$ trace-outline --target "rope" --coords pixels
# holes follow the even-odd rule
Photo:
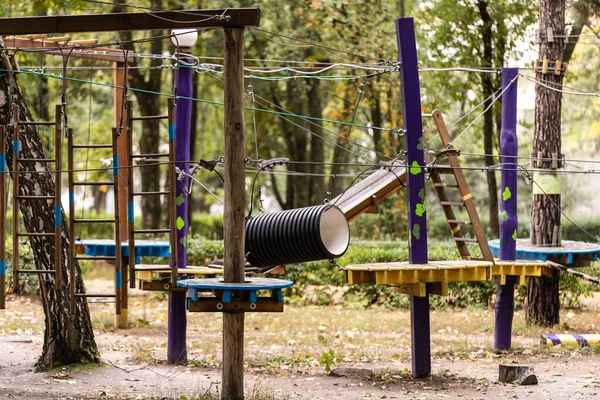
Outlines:
[[[383,132],[396,133],[400,132],[401,130],[395,129],[371,126],[340,121],[309,116],[287,112],[256,108],[249,107],[245,107],[246,110],[254,110],[260,112],[298,118],[309,120],[346,126],[359,127],[357,128],[379,130]],[[177,98],[184,99],[207,104],[223,106],[223,102],[184,96],[177,96]],[[126,88],[132,91],[158,95],[164,97],[174,98],[173,94],[165,93],[130,87]],[[22,73],[41,76],[45,76],[56,79],[63,79],[63,77],[59,75],[50,74],[34,71],[21,70]],[[108,83],[98,82],[92,81],[92,84],[104,87],[115,88],[121,88],[125,89],[125,87]],[[76,78],[65,78],[65,80],[82,83],[91,83],[88,80]],[[0,72],[12,72],[3,68],[0,68]]]

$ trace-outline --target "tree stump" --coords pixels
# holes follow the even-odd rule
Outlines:
[[[534,373],[534,369],[532,365],[522,364],[499,364],[499,382],[508,383],[513,383],[521,385],[534,385],[538,383],[537,377]]]

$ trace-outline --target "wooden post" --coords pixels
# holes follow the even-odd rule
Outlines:
[[[413,264],[424,264],[428,263],[425,200],[424,150],[417,52],[413,18],[401,18],[396,20],[396,29],[398,48],[398,59],[401,64],[401,86],[403,102],[403,115],[406,132],[404,146],[407,153],[407,191],[408,213],[409,249],[409,262]],[[429,298],[411,296],[411,332],[412,354],[412,376],[417,377],[429,376],[431,370]]]
[[[244,271],[245,259],[244,255],[245,213],[246,202],[245,197],[245,163],[244,76],[243,28],[225,28],[224,33],[224,134],[225,138],[224,205],[224,282],[229,283],[244,283]],[[222,384],[222,399],[235,400],[244,398],[243,378],[244,338],[244,313],[223,313],[223,361]]]
[[[517,94],[518,90],[517,79],[519,72],[518,68],[502,68],[502,85],[504,93],[502,97],[502,127],[500,135],[500,147],[502,170],[502,193],[500,227],[500,261],[507,261],[516,260],[516,244],[518,220],[517,209],[517,167],[518,144],[516,131],[517,125]],[[495,305],[495,325],[494,348],[500,350],[508,350],[511,346],[512,323],[514,310],[514,277],[507,277],[505,285],[498,285],[498,292]]]
[[[128,184],[129,174],[127,170],[129,161],[128,152],[128,135],[125,129],[120,129],[123,122],[123,128],[127,127],[126,121],[123,117],[123,101],[124,87],[126,83],[125,68],[125,62],[114,62],[113,80],[115,87],[113,93],[114,115],[114,125],[121,134],[117,138],[117,151],[119,166],[122,170],[118,175],[119,215],[124,216],[128,215]],[[128,329],[128,288],[129,256],[122,256],[121,265],[121,280],[121,314],[116,315],[116,327],[119,329]],[[119,235],[114,235],[124,240],[128,237],[128,222],[127,218],[120,218],[118,225]],[[127,254],[132,254],[131,248]]]

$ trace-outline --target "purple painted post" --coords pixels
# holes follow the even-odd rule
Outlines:
[[[517,126],[517,78],[519,72],[518,68],[502,68],[502,86],[503,90],[502,103],[502,126],[500,136],[500,148],[502,171],[502,191],[500,233],[500,261],[515,261],[518,218],[517,213],[517,164],[518,146],[516,130]],[[514,310],[514,277],[507,277],[505,286],[499,284],[495,308],[495,325],[494,348],[498,350],[506,350],[511,348],[512,323]]]
[[[418,62],[413,18],[401,18],[396,20],[396,28],[398,48],[398,59],[400,63],[404,126],[406,130],[404,141],[404,147],[407,154],[407,190],[409,246],[409,262],[413,264],[424,264],[428,262],[427,242],[425,189],[424,162],[424,146],[423,137]],[[412,354],[412,376],[417,377],[429,376],[431,370],[429,296],[423,297],[411,296],[411,332]]]
[[[177,95],[175,115],[176,126],[175,130],[176,140],[175,149],[176,167],[185,173],[189,173],[190,151],[190,126],[192,103],[192,80],[193,68],[180,64],[178,68],[176,85]],[[167,358],[168,364],[187,364],[186,335],[187,320],[186,315],[186,293],[182,291],[169,291],[168,320],[168,339]],[[188,219],[188,199],[187,188],[189,180],[186,174],[176,184],[176,199],[177,253],[178,268],[185,268],[187,264],[187,237],[189,228]],[[190,47],[183,47],[184,36],[189,33],[185,33],[177,36],[176,44],[180,44],[180,60],[186,61],[185,54],[189,54]],[[189,46],[193,45],[196,39],[197,33],[193,41]],[[188,59],[189,63],[193,63],[193,59]]]

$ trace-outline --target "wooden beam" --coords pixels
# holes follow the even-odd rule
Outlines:
[[[109,48],[100,47],[84,46],[78,45],[76,46],[68,44],[66,46],[62,46],[57,43],[43,40],[33,40],[26,38],[18,38],[13,37],[4,39],[7,50],[28,49],[43,49],[43,54],[62,55],[61,51],[58,50],[59,46],[64,54],[69,54],[73,58],[80,58],[91,59],[114,62],[124,62],[124,55],[122,51]],[[129,63],[133,62],[133,58],[131,55],[128,59]],[[48,50],[56,47],[57,50]]]
[[[119,166],[121,169],[118,180],[119,210],[120,218],[118,223],[115,227],[119,232],[118,237],[125,241],[129,234],[128,229],[128,192],[128,177],[127,168],[129,167],[128,148],[129,148],[127,131],[123,131],[116,139],[117,150]],[[126,85],[125,66],[125,62],[114,62],[113,81],[115,86],[113,90],[113,126],[120,130],[122,124],[127,125],[123,118],[124,108],[124,86]],[[128,315],[128,297],[129,263],[136,261],[128,256],[122,256],[122,260],[121,313],[116,316],[116,327],[119,329],[127,329],[129,320]]]
[[[41,16],[6,18],[0,18],[0,35],[29,34],[69,33],[80,32],[109,32],[143,30],[176,29],[186,29],[258,26],[260,19],[260,8],[228,8],[224,9],[190,10],[182,11],[157,11],[151,12],[129,13],[88,14],[59,16]]]

